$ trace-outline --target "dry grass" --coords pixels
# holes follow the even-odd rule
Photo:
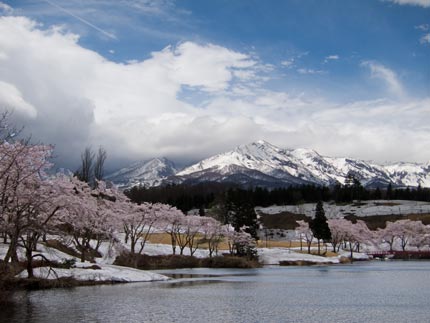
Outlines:
[[[409,219],[415,221],[422,221],[422,223],[426,225],[430,224],[430,214],[426,213],[421,214],[403,214],[379,215],[360,217],[354,216],[356,215],[351,215],[345,216],[345,219],[355,222],[358,219],[364,221],[370,230],[376,230],[379,228],[385,228],[387,221],[393,222],[404,219]]]
[[[401,205],[400,203],[390,202],[380,202],[378,203],[379,202],[375,203],[375,206],[396,206]]]
[[[148,240],[148,242],[153,243],[157,243],[171,245],[171,238],[169,234],[165,233],[155,233],[151,234]],[[228,245],[226,241],[222,241],[219,245],[218,249],[221,250],[228,250]],[[205,243],[201,244],[199,244],[199,248],[204,249],[208,249],[208,245]],[[197,239],[202,238],[201,234]]]
[[[296,241],[289,242],[287,241],[276,241],[268,240],[266,243],[266,240],[259,240],[257,244],[258,247],[261,248],[267,248],[265,247],[272,248],[276,247],[289,248],[296,248],[300,247],[300,242]],[[303,248],[307,247],[306,246],[304,242],[303,244]]]
[[[171,238],[169,234],[165,233],[151,233],[149,237],[148,242],[152,243],[169,244],[170,246],[171,242]]]
[[[260,240],[256,243],[258,248],[278,248],[276,247],[283,248],[300,248],[300,241],[295,241],[290,242],[288,241],[276,241],[268,240],[266,245],[266,240]],[[151,243],[157,243],[171,245],[171,239],[169,234],[165,233],[152,233],[148,240]],[[226,241],[222,241],[219,246],[219,250],[228,250],[228,245]],[[338,255],[328,250],[327,249],[326,256],[335,256]],[[304,241],[302,245],[303,249],[302,253],[307,253],[307,247]],[[206,249],[208,248],[207,244],[201,244],[198,248]],[[312,248],[316,248],[317,244],[315,243],[311,245]],[[295,250],[299,253],[300,251]]]
[[[323,255],[327,257],[334,257],[338,256],[338,254],[333,252],[329,250],[325,251],[323,250],[325,249],[321,248],[321,255]],[[311,254],[314,255],[318,256],[318,254],[316,250],[311,250]],[[307,254],[307,249],[302,250],[304,251],[296,251],[299,253]]]

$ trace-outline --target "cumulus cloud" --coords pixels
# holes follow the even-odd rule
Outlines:
[[[428,129],[430,110],[429,99],[404,102],[378,101],[352,103],[348,105],[341,105],[304,93],[294,95],[281,91],[271,91],[261,85],[264,80],[263,75],[273,67],[262,64],[256,57],[213,44],[181,43],[154,52],[145,60],[122,63],[113,62],[93,51],[83,48],[79,43],[79,37],[59,28],[44,28],[33,21],[22,17],[0,17],[0,105],[14,106],[16,121],[38,140],[56,145],[57,163],[72,168],[76,167],[81,150],[88,145],[103,145],[109,153],[109,161],[132,160],[162,156],[185,162],[194,161],[254,140],[263,139],[283,147],[309,147],[329,155],[338,155],[381,160],[389,159],[400,160],[404,159],[421,160],[428,158],[427,148],[430,144]],[[392,88],[401,87],[394,72],[376,62],[366,62],[372,76],[383,80]],[[182,98],[187,89],[200,93],[205,99],[194,102]]]
[[[34,21],[21,17],[0,17],[0,45],[1,59],[0,92],[3,103],[27,114],[20,115],[19,122],[26,124],[26,129],[45,142],[54,142],[61,151],[58,155],[67,154],[66,160],[72,154],[78,155],[83,146],[92,143],[105,144],[113,157],[128,155],[132,158],[155,156],[168,151],[160,149],[160,142],[167,142],[166,137],[179,138],[178,131],[189,133],[190,122],[205,115],[206,111],[177,99],[184,85],[189,86],[213,95],[229,90],[234,80],[244,83],[252,80],[256,62],[247,55],[211,44],[202,45],[186,42],[152,53],[150,59],[123,64],[112,62],[94,52],[81,47],[78,43],[79,37],[57,28],[43,29]],[[182,145],[178,141],[174,151]]]
[[[387,87],[388,90],[393,94],[399,97],[404,96],[404,90],[402,85],[397,75],[394,71],[383,65],[377,62],[373,61],[365,61],[360,64],[363,66],[369,68],[372,78],[378,79],[383,81]]]
[[[14,85],[1,81],[0,82],[0,106],[5,108],[14,109],[18,114],[26,116],[30,118],[34,118],[37,116],[37,112],[34,106],[27,102],[26,102],[21,93]]]
[[[402,5],[407,5],[420,6],[425,8],[429,8],[430,6],[430,0],[382,0],[385,1],[390,1],[397,4]]]

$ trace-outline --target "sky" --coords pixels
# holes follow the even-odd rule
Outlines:
[[[165,156],[182,166],[257,140],[264,140],[283,148],[310,148],[325,156],[348,157],[383,163],[402,161],[430,162],[430,0],[217,0],[211,1],[183,0],[18,0],[0,2],[0,109],[12,111],[12,120],[36,141],[55,145],[55,164],[76,170],[83,148],[104,146],[108,153],[107,167],[113,169],[133,161]]]

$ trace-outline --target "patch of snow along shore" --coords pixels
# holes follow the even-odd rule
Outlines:
[[[69,269],[54,268],[52,271],[45,267],[34,268],[34,276],[39,278],[50,279],[54,279],[68,277],[81,281],[113,282],[140,282],[163,281],[170,279],[163,275],[147,271],[125,267],[112,265],[98,265],[102,269],[94,269],[78,267]],[[27,272],[23,271],[17,276],[21,278],[27,278]],[[90,266],[93,264],[86,263],[81,264],[84,265]]]
[[[285,248],[259,248],[258,250],[259,260],[265,265],[279,265],[281,261],[307,261],[317,263],[330,263],[335,264],[339,263],[339,257],[325,257],[308,254],[300,253],[295,252]]]

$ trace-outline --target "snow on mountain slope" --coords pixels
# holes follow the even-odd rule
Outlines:
[[[263,141],[258,141],[247,145],[242,145],[231,151],[211,157],[187,168],[177,174],[177,176],[189,176],[197,172],[201,174],[206,171],[228,174],[230,165],[233,165],[263,173],[285,182],[285,184],[297,182],[329,185],[339,182],[343,184],[348,173],[353,172],[361,179],[365,181],[370,179],[376,176],[386,178],[385,174],[379,167],[370,165],[365,162],[342,158],[330,158],[319,155],[316,151],[307,149],[282,149]],[[291,180],[295,177],[295,181]]]
[[[423,187],[430,187],[430,163],[425,164],[409,163],[398,163],[400,164],[389,165],[384,167],[387,172],[388,172],[393,183],[404,186],[416,186],[420,185]]]
[[[111,181],[121,187],[130,187],[138,185],[151,186],[159,186],[163,180],[168,177],[174,175],[177,171],[173,162],[165,158],[156,158],[154,159],[137,162],[125,168],[123,168],[113,173],[106,176],[106,180]]]
[[[213,178],[215,173],[233,176],[234,171],[246,169],[261,173],[272,177],[277,180],[288,184],[311,183],[321,185],[332,185],[338,182],[344,185],[347,175],[352,173],[364,186],[384,186],[391,182],[398,186],[416,186],[420,185],[430,187],[430,165],[408,164],[397,164],[389,166],[382,166],[355,159],[326,157],[319,154],[315,151],[310,149],[282,149],[264,141],[258,141],[247,145],[242,145],[231,151],[208,158],[179,172],[176,176],[196,178],[210,172]],[[233,165],[237,167],[232,171]]]
[[[365,186],[370,187],[385,186],[392,182],[395,186],[417,186],[430,187],[430,163],[424,164],[402,163],[384,166],[349,158],[326,157],[311,149],[282,149],[264,141],[258,141],[245,145],[241,145],[230,151],[207,158],[178,172],[176,170],[173,163],[164,158],[141,162],[120,170],[106,178],[121,186],[126,187],[137,185],[156,186],[163,182],[176,183],[195,183],[208,181],[223,182],[231,182],[246,186],[257,186],[276,187],[290,185],[310,184],[323,185],[344,184],[348,174],[353,174]]]

